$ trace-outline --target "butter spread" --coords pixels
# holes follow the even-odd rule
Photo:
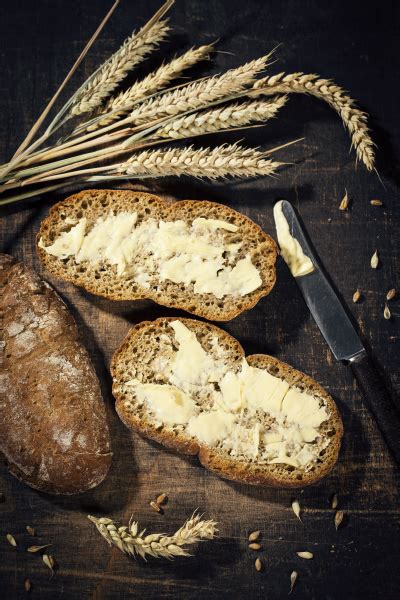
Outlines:
[[[282,201],[275,203],[274,210],[274,217],[278,241],[280,248],[281,254],[294,277],[300,277],[311,273],[314,269],[313,263],[309,257],[305,255],[297,239],[296,239],[291,235],[289,225],[284,215],[282,208]]]
[[[211,355],[207,354],[197,339],[195,333],[190,330],[180,321],[173,321],[171,324],[175,334],[175,339],[179,346],[170,366],[170,381],[179,386],[186,391],[190,391],[193,386],[202,386],[212,380],[218,381],[218,374],[213,379],[213,372],[214,362]]]
[[[140,402],[145,402],[154,413],[160,422],[170,424],[178,424],[187,423],[194,412],[196,408],[194,400],[177,388],[169,385],[143,384],[136,380],[132,380],[126,384],[133,386],[137,397]]]
[[[324,408],[319,408],[319,404],[315,397],[303,392],[301,394],[301,402],[299,402],[299,393],[291,387],[283,398],[282,407],[282,411],[285,415],[288,422],[302,425],[306,427],[318,427],[325,418],[326,420],[326,412]]]
[[[215,410],[217,411],[205,412],[195,417],[191,417],[188,423],[187,431],[191,436],[196,437],[203,443],[211,446],[222,440],[227,436],[231,434],[234,423],[234,416],[221,410]]]
[[[116,267],[117,275],[130,277],[143,288],[150,288],[152,278],[154,284],[167,280],[178,284],[193,285],[193,292],[197,294],[210,293],[220,299],[227,295],[245,296],[262,285],[262,279],[249,254],[239,257],[238,253],[243,244],[235,239],[231,241],[225,237],[238,232],[238,227],[231,223],[215,219],[197,218],[190,224],[182,220],[166,221],[150,218],[139,223],[137,213],[122,212],[115,215],[111,213],[106,217],[100,217],[90,228],[85,217],[71,225],[70,229],[61,233],[50,246],[45,246],[41,238],[38,245],[48,253],[61,259],[73,256],[76,263],[88,262],[93,265],[108,264]]]
[[[153,384],[141,383],[137,380],[129,381],[123,385],[134,386],[137,400],[153,413],[157,421],[172,426],[179,426],[201,443],[225,449],[231,456],[240,456],[270,464],[282,463],[296,467],[309,468],[318,456],[319,452],[329,444],[329,438],[319,431],[320,425],[330,417],[326,407],[321,399],[302,391],[263,369],[250,366],[244,358],[237,371],[229,368],[226,353],[215,341],[215,337],[209,342],[210,351],[206,351],[197,338],[195,333],[178,320],[170,322],[172,352],[169,360],[159,363],[161,374],[169,384]]]

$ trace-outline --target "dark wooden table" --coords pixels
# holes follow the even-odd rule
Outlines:
[[[334,361],[285,266],[279,262],[277,288],[248,313],[222,326],[240,340],[247,352],[270,352],[313,376],[334,395],[343,416],[345,432],[340,459],[332,475],[317,486],[295,492],[257,488],[226,482],[200,467],[195,458],[183,458],[127,432],[114,413],[108,365],[113,351],[133,323],[163,315],[180,314],[149,303],[114,303],[94,297],[70,285],[52,281],[74,313],[101,379],[112,435],[114,459],[109,477],[98,489],[80,497],[56,498],[35,492],[12,478],[3,467],[0,472],[0,489],[6,500],[0,504],[0,596],[6,599],[23,597],[25,576],[33,582],[32,597],[44,599],[195,598],[287,598],[290,572],[300,573],[293,597],[314,600],[400,598],[399,473],[363,403],[348,368]],[[293,96],[277,120],[262,129],[245,133],[250,143],[271,146],[304,136],[304,141],[278,155],[293,164],[277,178],[238,183],[207,184],[188,180],[158,180],[148,185],[152,190],[178,198],[206,198],[226,203],[251,216],[268,232],[273,232],[272,205],[279,198],[287,198],[298,207],[322,259],[379,362],[393,394],[399,391],[399,301],[391,302],[392,320],[383,319],[385,293],[392,287],[399,289],[399,203],[398,192],[400,143],[398,71],[400,67],[398,3],[383,0],[377,3],[305,0],[276,2],[226,0],[178,1],[170,16],[176,32],[165,48],[170,56],[179,48],[220,38],[218,53],[208,72],[216,72],[267,52],[281,42],[273,70],[318,72],[348,89],[372,115],[371,124],[378,147],[378,170],[382,181],[356,164],[340,120],[327,106],[311,98]],[[49,99],[109,5],[109,0],[13,1],[4,6],[0,26],[0,80],[1,158],[6,161]],[[126,522],[131,514],[150,530],[173,531],[197,507],[220,522],[220,538],[202,545],[194,557],[169,563],[134,561],[107,546],[86,518],[88,511]],[[60,193],[1,211],[0,229],[1,249],[41,270],[34,252],[34,238],[41,220]],[[124,1],[76,76],[80,81],[157,7],[157,1]],[[39,543],[50,543],[59,568],[52,579],[38,556],[27,553],[26,524],[36,527]],[[246,542],[249,530],[262,530],[264,571],[258,574]],[[344,525],[336,533],[329,498],[335,491],[345,515]],[[163,517],[149,509],[149,500],[163,491],[171,497]],[[303,524],[294,517],[290,505],[296,495],[304,510]],[[351,199],[351,210],[342,213],[337,209],[346,187]],[[306,549],[316,554],[313,561],[301,561],[294,552]],[[378,247],[382,266],[372,271],[370,257]],[[207,139],[208,143],[242,138],[242,133]],[[7,532],[15,534],[19,546],[14,550],[4,539]],[[355,288],[362,290],[362,303],[351,304]],[[382,208],[369,205],[374,197],[385,202]]]

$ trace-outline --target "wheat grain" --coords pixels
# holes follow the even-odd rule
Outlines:
[[[296,553],[300,558],[308,560],[313,559],[314,556],[313,553],[312,553],[308,551],[298,551],[300,552],[296,552]]]
[[[129,112],[135,103],[144,98],[166,87],[172,80],[176,78],[185,70],[202,60],[208,60],[213,46],[211,45],[205,45],[198,48],[192,48],[182,55],[175,58],[169,63],[161,65],[157,70],[149,74],[142,80],[135,83],[125,91],[121,92],[115,98],[110,98],[106,105],[98,114],[112,112],[113,114],[107,115],[105,114],[104,118],[87,128],[91,132],[99,127],[108,125]]]
[[[295,585],[296,581],[298,577],[298,573],[295,571],[293,571],[290,576],[290,580],[291,584],[290,588],[289,595],[293,592],[293,589]]]
[[[343,520],[344,516],[344,512],[340,510],[335,513],[334,522],[335,527],[336,531],[337,531],[341,524]]]
[[[251,532],[248,537],[249,542],[256,542],[259,538],[261,533],[260,530],[256,530],[256,531]]]
[[[168,123],[156,131],[155,138],[166,138],[177,139],[200,135],[213,132],[241,127],[254,123],[260,122],[264,122],[276,116],[279,109],[285,104],[287,99],[284,96],[274,98],[270,101],[250,101],[239,104],[235,104],[195,113],[176,119]]]
[[[213,148],[205,148],[195,149],[191,146],[181,149],[173,148],[152,150],[148,150],[135,154],[125,162],[117,166],[116,172],[138,177],[143,176],[151,176],[156,177],[188,175],[201,178],[216,179],[230,176],[237,177],[252,177],[262,175],[271,175],[284,163],[278,163],[266,158],[267,153],[261,151],[232,144],[220,146]]]
[[[40,545],[42,546],[37,545],[31,546],[27,548],[27,552],[31,553],[35,553],[39,552],[44,549],[52,545],[53,544],[47,544],[45,545]]]
[[[373,170],[375,158],[374,151],[374,144],[371,139],[367,122],[367,114],[356,107],[355,101],[330,79],[323,79],[315,74],[305,74],[301,72],[289,74],[281,73],[258,80],[254,85],[254,89],[259,94],[296,93],[304,93],[312,95],[327,102],[341,117],[350,134],[358,159],[364,163],[368,170]]]
[[[165,21],[158,21],[144,33],[133,33],[122,45],[98,70],[94,77],[90,78],[88,82],[76,97],[70,109],[70,114],[76,116],[92,111],[101,106],[104,100],[110,96],[117,86],[135,66],[144,60],[145,56],[158,46],[158,45],[166,36],[170,29]]]
[[[9,533],[6,536],[6,538],[8,542],[11,546],[16,547],[17,545],[17,543],[13,535]]]
[[[371,268],[376,269],[378,268],[379,264],[379,259],[378,252],[376,249],[370,260],[370,262]]]
[[[131,520],[128,526],[117,527],[110,518],[97,518],[89,515],[88,517],[96,526],[101,535],[105,538],[109,545],[115,545],[123,552],[131,556],[140,556],[145,559],[147,555],[156,558],[165,558],[172,559],[178,556],[191,556],[185,547],[203,540],[212,540],[217,533],[216,522],[212,520],[202,520],[200,515],[194,514],[171,537],[164,534],[152,534],[144,536],[145,530],[138,534],[138,523]]]
[[[258,551],[261,550],[261,544],[256,542],[252,542],[248,544],[248,548],[254,551]]]
[[[343,197],[339,206],[339,210],[343,211],[347,211],[349,208],[349,199],[348,194],[346,188],[345,190],[345,194]]]
[[[300,514],[301,513],[301,509],[299,501],[296,499],[295,498],[292,502],[291,507],[292,505],[292,509],[296,517],[301,521],[302,521]]]
[[[211,77],[191,83],[145,101],[131,112],[130,117],[133,123],[140,124],[160,118],[169,117],[205,106],[222,98],[227,98],[242,91],[254,83],[256,75],[264,70],[270,58],[270,54],[247,63],[235,69],[230,70],[221,75]]]
[[[393,288],[389,290],[386,295],[386,300],[389,301],[393,300],[396,297],[397,293],[395,288]]]
[[[149,504],[152,509],[159,513],[163,514],[163,510],[161,506],[160,506],[154,501],[150,501],[150,503]]]
[[[167,494],[163,493],[156,497],[156,503],[160,506],[165,504],[168,502],[168,498]]]
[[[54,572],[54,566],[55,562],[53,556],[48,554],[43,554],[42,557],[43,562],[51,571],[53,576]]]

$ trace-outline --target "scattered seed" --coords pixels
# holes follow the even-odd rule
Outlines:
[[[51,546],[51,544],[48,544],[44,545],[38,546],[40,545],[34,545],[27,548],[27,551],[31,553],[35,553],[39,552],[44,549],[50,546]]]
[[[258,540],[260,536],[260,530],[258,530],[250,533],[248,537],[249,542],[254,542]]]
[[[156,502],[152,501],[149,503],[151,508],[157,512],[160,513],[162,513],[162,508]]]
[[[34,536],[36,535],[35,529],[32,527],[28,525],[27,524],[26,529],[29,535]]]
[[[375,250],[375,251],[371,258],[370,264],[373,269],[375,269],[377,268],[379,263],[379,259],[377,250]]]
[[[290,576],[291,587],[290,588],[289,595],[292,593],[294,586],[298,577],[298,573],[295,571],[293,571]]]
[[[336,493],[332,495],[331,502],[331,507],[334,509],[336,509],[338,505],[338,497]]]
[[[374,199],[370,201],[370,204],[374,206],[382,206],[383,204],[384,203],[380,200],[378,199]]]
[[[334,522],[336,530],[337,531],[343,520],[344,516],[344,515],[343,511],[340,510],[335,513]]]
[[[301,552],[296,552],[296,553],[300,558],[310,560],[308,559],[313,559],[314,556],[313,553],[312,553],[308,551],[299,551]]]
[[[260,550],[261,548],[261,544],[254,542],[253,542],[248,545],[249,549],[256,551]]]
[[[328,223],[331,223],[332,222],[332,218],[329,217],[327,220]]]
[[[43,554],[42,559],[44,563],[52,572],[53,574],[54,560],[52,556],[47,554]]]
[[[168,499],[167,495],[164,493],[160,495],[156,498],[156,504],[160,506],[166,503],[167,503]]]
[[[25,591],[29,592],[31,590],[32,586],[31,581],[27,577],[24,581],[24,587]]]
[[[301,521],[300,513],[301,509],[300,505],[297,499],[294,499],[291,504],[293,511],[297,518]]]
[[[385,304],[384,313],[383,312],[384,317],[386,320],[390,320],[391,316],[391,313],[389,308],[387,304]]]
[[[393,300],[396,296],[397,293],[395,289],[393,288],[387,292],[387,293],[386,297],[387,301]]]
[[[353,297],[353,303],[357,303],[360,299],[361,298],[361,294],[359,290],[358,289],[354,292]]]
[[[339,206],[339,210],[348,210],[349,204],[349,200],[347,191],[345,188],[345,194],[341,201],[340,205]]]
[[[6,536],[8,543],[14,547],[18,546],[17,545],[17,543],[13,535],[11,534],[7,534]]]
[[[255,567],[258,572],[262,570],[263,566],[263,564],[259,557],[255,561]]]

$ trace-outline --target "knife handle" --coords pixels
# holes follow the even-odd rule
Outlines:
[[[351,369],[363,393],[366,403],[376,422],[387,445],[398,465],[400,465],[400,406],[390,396],[386,388],[382,378],[377,368],[369,357],[365,355],[358,361],[350,362]]]

